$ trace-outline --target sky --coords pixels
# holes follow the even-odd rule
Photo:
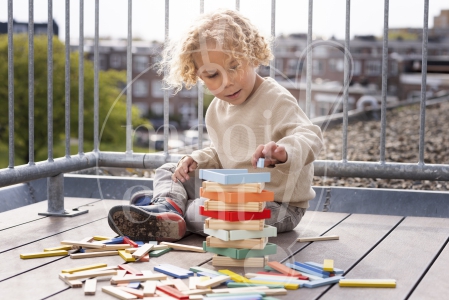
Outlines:
[[[165,0],[132,0],[133,18],[132,24],[134,37],[146,40],[154,40],[163,41],[165,32],[164,25]],[[313,35],[326,39],[334,36],[339,39],[343,39],[345,34],[345,0],[315,0],[313,4]],[[384,1],[351,0],[351,38],[355,35],[372,35],[381,36],[383,28]],[[276,35],[294,33],[307,33],[308,0],[276,0]],[[127,38],[127,18],[128,0],[100,0],[100,30],[100,37]],[[390,0],[389,27],[423,27],[424,0]],[[170,0],[169,35],[171,39],[177,39],[182,33],[190,22],[200,14],[200,0]],[[269,35],[271,31],[271,0],[240,0],[240,11],[245,15],[265,34]],[[84,26],[86,37],[94,37],[95,0],[85,0]],[[65,0],[53,0],[53,15],[60,28],[60,39],[65,40]],[[79,38],[79,0],[70,0],[71,13],[70,18],[70,34],[72,39]],[[15,20],[24,22],[28,20],[28,0],[13,0],[13,15]],[[449,9],[449,0],[429,0],[429,28],[433,27],[433,17],[439,15],[441,9]],[[34,0],[34,8],[35,22],[47,22],[47,0]],[[205,0],[204,8],[206,12],[222,7],[229,8],[235,8],[236,0]],[[0,0],[0,22],[7,22],[7,0]]]

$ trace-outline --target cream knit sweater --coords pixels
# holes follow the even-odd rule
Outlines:
[[[195,151],[190,155],[198,164],[198,169],[246,169],[250,172],[271,172],[271,182],[265,184],[265,189],[275,192],[275,202],[287,202],[291,205],[308,209],[308,200],[315,198],[315,192],[311,187],[314,170],[312,162],[316,159],[322,147],[322,136],[320,128],[312,123],[300,108],[295,98],[284,88],[271,78],[266,78],[259,88],[243,103],[235,106],[216,98],[211,103],[206,114],[206,122],[208,133],[212,143],[210,147]],[[285,147],[289,158],[285,163],[277,164],[272,168],[254,169],[251,164],[251,158],[258,145],[272,141]]]

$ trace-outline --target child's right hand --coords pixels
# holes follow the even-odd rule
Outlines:
[[[178,165],[172,177],[173,182],[177,182],[178,179],[182,182],[189,180],[189,176],[188,173],[194,171],[197,167],[197,162],[194,161],[193,158],[189,157],[190,156],[185,156],[178,164]]]

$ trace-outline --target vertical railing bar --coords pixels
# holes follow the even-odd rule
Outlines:
[[[239,11],[240,11],[240,0],[236,0],[236,10]]]
[[[9,131],[9,168],[14,168],[14,62],[13,58],[14,54],[13,39],[13,0],[8,0],[8,109]]]
[[[128,31],[127,36],[128,34],[127,43],[127,82],[128,90],[127,88],[126,107],[126,153],[131,155],[132,151],[132,141],[131,137],[132,133],[132,117],[131,113],[132,101],[132,0],[128,0]]]
[[[80,0],[79,17],[79,45],[78,49],[79,53],[79,86],[78,93],[79,91],[79,96],[78,103],[79,101],[78,122],[78,153],[81,157],[84,153],[84,0]]]
[[[306,114],[309,118],[310,116],[311,92],[312,72],[312,32],[313,4],[313,0],[309,0],[308,9],[308,23],[307,46],[307,63],[306,86]]]
[[[34,158],[34,128],[35,124],[34,115],[34,0],[29,0],[29,9],[28,32],[28,93],[28,97],[29,115],[28,119],[29,139],[29,165],[35,165]]]
[[[95,0],[95,21],[94,56],[94,152],[98,152],[99,148],[99,101],[99,0]]]
[[[344,52],[345,50],[344,63],[344,77],[343,108],[343,136],[342,157],[342,161],[347,163],[347,141],[348,119],[348,107],[349,87],[350,69],[349,71],[350,47],[350,0],[346,0],[346,6],[345,29],[345,47]]]
[[[424,16],[423,33],[422,56],[422,64],[421,70],[422,74],[421,93],[420,116],[419,144],[419,165],[424,165],[424,152],[425,144],[424,146],[425,138],[425,127],[426,105],[426,99],[427,71],[427,58],[428,36],[428,20],[429,0],[424,0]]]
[[[65,157],[70,159],[70,0],[66,0],[65,30]]]
[[[275,43],[276,39],[275,32],[275,24],[276,4],[276,0],[272,0],[271,3],[271,35],[273,40],[272,41],[271,49],[274,57],[273,58],[270,62],[270,77],[274,79],[275,77],[276,70],[275,67],[275,59],[276,61],[275,54]]]
[[[204,101],[204,92],[203,85],[199,82],[197,83],[198,99],[198,149],[202,149],[203,147],[203,126],[204,120],[203,116],[204,110],[203,111]],[[200,0],[200,14],[204,14],[204,0]]]
[[[52,6],[53,2],[52,0],[48,0],[48,33],[47,31],[48,39],[47,67],[47,81],[47,105],[48,139],[48,161],[53,162],[53,11]]]
[[[384,19],[383,42],[382,65],[382,92],[381,97],[382,101],[381,106],[381,129],[380,152],[380,162],[381,164],[385,163],[385,156],[386,134],[386,116],[387,94],[388,67],[388,46],[389,16],[389,0],[384,0]]]
[[[169,122],[169,92],[164,83],[164,139],[164,153],[167,158],[168,154],[168,148],[169,130],[169,126],[168,128]],[[169,39],[169,0],[165,0],[165,38],[164,40],[166,48],[168,45]],[[168,75],[164,72],[164,77]]]

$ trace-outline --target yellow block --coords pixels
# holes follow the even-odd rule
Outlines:
[[[131,255],[133,254],[128,253],[124,250],[118,250],[119,255],[127,262],[135,262],[135,258]]]
[[[263,284],[264,284],[283,285],[285,289],[291,290],[295,290],[299,288],[299,284],[290,283],[276,282],[267,281],[253,280],[248,280],[248,283]]]
[[[241,283],[249,282],[249,279],[236,273],[226,269],[224,270],[219,270],[218,272],[228,276],[234,281],[237,282],[243,282]]]
[[[57,251],[51,251],[32,253],[20,254],[20,258],[23,259],[27,259],[38,258],[56,256],[61,256],[68,255],[68,251],[63,250],[59,250]]]
[[[329,259],[325,259],[323,265],[323,271],[333,272],[334,270],[334,261]]]
[[[206,281],[212,278],[209,277],[207,276],[201,276],[199,281],[201,282]]]
[[[111,237],[99,236],[95,236],[94,235],[93,240],[97,241],[108,240],[112,239]]]
[[[396,280],[392,279],[340,279],[339,284],[339,286],[344,287],[372,287],[395,288],[396,286]]]
[[[52,251],[65,250],[65,251],[72,250],[72,246],[70,245],[63,245],[65,246],[61,246],[50,248],[46,248],[45,247],[44,252]]]
[[[77,272],[94,269],[100,268],[107,267],[107,264],[92,264],[94,265],[89,265],[83,266],[76,268],[68,269],[60,271],[63,273],[69,273],[71,274]]]

